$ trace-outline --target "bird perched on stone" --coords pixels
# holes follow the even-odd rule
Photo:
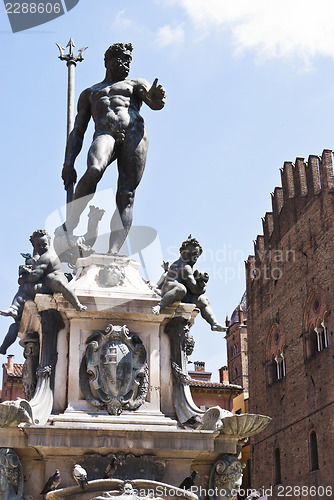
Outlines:
[[[54,491],[59,485],[61,481],[60,471],[57,469],[56,468],[55,474],[48,479],[41,493],[42,494],[46,494],[51,491]]]
[[[21,253],[21,256],[25,258],[25,264],[28,265],[32,265],[33,263],[33,258],[31,254],[29,253]]]
[[[187,490],[191,489],[195,482],[195,479],[196,475],[198,472],[199,471],[196,470],[192,471],[191,475],[186,477],[183,481],[179,487],[179,488]]]
[[[194,429],[195,429],[199,428],[202,424],[203,423],[201,418],[199,415],[195,415],[191,417],[186,421],[182,423],[183,428],[184,427],[190,427]]]
[[[258,491],[254,491],[248,496],[247,497],[245,500],[256,500],[260,499],[261,495],[262,494]]]
[[[117,467],[117,460],[115,455],[113,455],[110,462],[107,466],[105,470],[104,477],[104,479],[111,479],[116,471]]]
[[[85,469],[78,464],[75,464],[73,468],[73,476],[78,485],[83,489],[84,489],[86,484],[88,484],[87,475],[87,473]]]

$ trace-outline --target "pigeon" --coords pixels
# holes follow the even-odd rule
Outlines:
[[[87,475],[87,473],[85,469],[78,464],[75,464],[73,468],[73,476],[78,485],[84,490],[85,484],[88,484]]]
[[[23,258],[24,256],[25,260],[25,265],[32,265],[33,263],[33,258],[31,254],[29,253],[20,253]]]
[[[112,456],[111,461],[107,466],[105,470],[104,477],[104,479],[111,479],[116,471],[117,467],[117,460],[115,455]]]
[[[184,479],[179,487],[179,488],[187,490],[191,489],[191,488],[194,484],[196,475],[198,472],[199,471],[196,470],[192,471],[191,475],[187,477]]]
[[[260,499],[261,495],[261,493],[257,491],[254,491],[248,496],[247,497],[245,500],[256,500]]]
[[[196,429],[202,425],[202,420],[200,416],[198,415],[194,415],[191,417],[186,421],[182,423],[182,426],[185,427],[190,427],[194,429]]]
[[[55,474],[48,479],[41,493],[42,494],[46,494],[51,491],[55,490],[59,485],[61,481],[60,472],[58,469],[56,469]]]

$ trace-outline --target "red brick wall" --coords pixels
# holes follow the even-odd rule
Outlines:
[[[24,399],[24,394],[22,386],[22,365],[14,362],[13,356],[8,356],[8,363],[3,363],[3,375],[1,401],[16,400],[18,397]]]
[[[291,498],[334,498],[334,477],[333,473],[334,453],[334,275],[332,271],[334,259],[334,181],[331,151],[325,150],[321,158],[311,156],[306,164],[302,159],[296,159],[296,164],[285,163],[282,173],[282,188],[276,188],[273,197],[273,213],[267,213],[263,223],[264,235],[257,238],[255,245],[255,256],[250,256],[246,265],[247,277],[247,320],[249,368],[249,412],[270,415],[273,420],[267,429],[252,439],[252,488],[271,487],[274,483],[274,451],[277,446],[280,451],[282,487],[305,486],[304,493],[311,487],[332,486],[333,494],[329,496],[318,494],[295,495]],[[329,347],[307,359],[306,354],[307,328],[306,319],[310,295],[316,293],[323,297],[324,307],[328,313]],[[270,369],[271,355],[276,345],[279,352],[283,351],[286,365],[286,376],[272,384]],[[309,435],[312,429],[316,431],[318,444],[319,471],[310,472],[309,451]],[[273,491],[273,498],[280,498],[277,486]]]
[[[226,335],[227,347],[227,356],[228,364],[229,382],[243,387],[245,391],[248,391],[248,351],[247,332],[247,328],[245,324],[241,325],[238,323],[234,323],[228,330]],[[236,352],[234,352],[234,348],[236,348]]]
[[[233,408],[233,401],[234,393],[231,398],[228,394],[224,394],[212,393],[212,391],[206,393],[201,389],[196,389],[191,386],[191,391],[194,402],[199,407],[203,406],[207,407],[218,406],[231,412]]]
[[[15,377],[9,377],[4,372],[3,377],[3,386],[1,398],[2,401],[15,400],[19,397],[23,399],[24,399],[24,395],[22,387],[22,379],[18,379]]]

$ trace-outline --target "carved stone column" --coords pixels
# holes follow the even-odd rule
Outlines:
[[[241,487],[243,474],[242,471],[245,467],[245,463],[241,462],[233,455],[226,454],[220,456],[213,465],[210,477],[210,498],[213,500],[223,500],[234,499],[239,492]]]
[[[39,353],[40,347],[39,340],[39,336],[37,332],[30,334],[20,341],[20,345],[24,348],[23,354],[26,360],[23,367],[23,389],[26,400],[29,401],[31,400],[35,392],[37,383],[37,371],[39,360]]]
[[[215,429],[223,415],[232,415],[231,412],[226,411],[217,406],[211,408],[205,412],[196,406],[195,402],[193,401],[189,386],[191,379],[187,371],[188,356],[192,354],[195,344],[193,336],[189,334],[190,324],[184,317],[174,317],[167,322],[164,331],[170,338],[170,342],[173,382],[173,396],[175,409],[179,422],[187,427],[198,429]]]

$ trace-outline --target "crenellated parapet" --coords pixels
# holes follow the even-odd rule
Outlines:
[[[249,257],[246,268],[256,267],[271,250],[280,248],[282,238],[298,221],[311,204],[318,200],[322,203],[334,194],[333,152],[329,149],[325,149],[321,156],[310,155],[307,162],[302,157],[297,157],[294,163],[286,161],[281,169],[281,175],[282,187],[276,187],[271,195],[272,203],[272,211],[266,213],[262,220],[263,228],[263,235],[258,235],[254,243],[254,256]]]

